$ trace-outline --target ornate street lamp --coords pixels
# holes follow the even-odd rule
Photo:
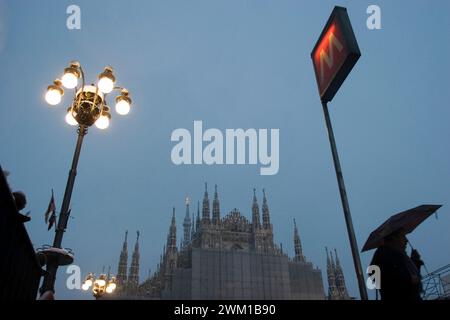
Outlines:
[[[96,280],[93,273],[89,273],[82,285],[82,290],[88,291],[92,285],[92,293],[97,300],[105,294],[112,294],[115,290],[117,286],[116,283],[116,278],[108,273],[108,275],[102,273]]]
[[[70,105],[67,110],[66,121],[69,125],[78,126],[77,132],[78,137],[72,164],[67,183],[62,204],[53,244],[53,248],[61,248],[62,240],[70,213],[69,206],[75,179],[78,161],[84,136],[87,134],[88,128],[94,124],[98,129],[106,129],[109,125],[111,117],[111,112],[110,108],[107,104],[106,97],[114,90],[119,90],[119,95],[115,98],[117,114],[126,115],[130,111],[131,101],[128,90],[122,87],[115,86],[116,79],[113,73],[112,67],[105,67],[104,71],[99,75],[97,84],[86,85],[84,73],[82,68],[79,62],[73,60],[68,67],[64,69],[64,73],[60,81],[58,78],[52,85],[48,86],[45,99],[48,104],[54,106],[60,103],[64,94],[64,88],[69,89],[74,89],[74,97]],[[57,270],[60,264],[61,258],[54,255],[47,257],[47,263],[46,272],[42,286],[40,290],[41,294],[49,290],[54,291],[54,286]],[[77,86],[81,77],[82,83],[80,87]]]

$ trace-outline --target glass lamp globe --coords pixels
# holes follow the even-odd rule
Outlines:
[[[111,92],[114,88],[115,78],[112,67],[107,66],[104,70],[99,76],[99,78],[98,87],[100,91],[106,94]]]
[[[105,76],[105,77],[100,78],[99,82],[98,83],[98,87],[100,91],[106,94],[111,92],[113,90],[114,86],[114,82],[109,78]]]
[[[103,130],[104,129],[108,128],[109,124],[109,118],[107,116],[103,115],[97,119],[95,123],[96,127]]]
[[[45,99],[47,103],[54,106],[60,103],[62,99],[62,96],[61,91],[56,88],[49,88],[47,92],[46,91]]]
[[[94,282],[100,287],[102,287],[106,285],[106,281],[103,279],[98,279]]]
[[[72,72],[66,72],[63,76],[61,80],[63,86],[68,89],[72,89],[76,87],[78,83],[78,77]]]
[[[130,109],[130,104],[127,100],[123,99],[122,99],[118,101],[115,106],[116,112],[120,115],[125,115],[129,113]]]
[[[66,115],[65,117],[65,121],[70,125],[73,126],[78,125],[78,123],[74,117],[71,110],[69,110]],[[89,279],[88,281],[90,281]]]
[[[92,286],[93,282],[92,279],[87,279],[85,282],[85,283],[88,287]]]

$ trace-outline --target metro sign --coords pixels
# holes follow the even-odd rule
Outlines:
[[[320,96],[323,103],[331,101],[361,55],[351,24],[347,12],[346,8],[336,6],[330,16],[311,54]]]

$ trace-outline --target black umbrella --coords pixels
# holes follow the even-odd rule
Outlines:
[[[376,229],[370,235],[363,247],[362,252],[376,248],[383,245],[385,238],[392,233],[401,229],[405,230],[405,234],[411,233],[414,229],[432,214],[436,212],[442,205],[422,205],[417,207],[407,210],[392,216]]]

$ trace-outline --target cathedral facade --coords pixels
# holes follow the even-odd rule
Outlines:
[[[177,246],[177,230],[174,208],[165,246],[156,271],[143,282],[139,284],[139,233],[135,244],[128,275],[127,271],[128,255],[126,234],[119,262],[117,277],[119,298],[134,299],[179,299],[188,300],[192,299],[213,300],[242,299],[242,300],[311,299],[317,300],[326,299],[323,284],[321,270],[305,259],[296,223],[294,219],[294,239],[295,255],[291,258],[275,243],[266,193],[263,189],[262,220],[255,190],[253,196],[251,222],[235,208],[222,218],[218,193],[216,185],[212,205],[212,215],[210,208],[210,202],[206,183],[201,212],[198,203],[196,219],[191,213],[189,201],[186,201],[186,212],[183,224],[183,239]]]

